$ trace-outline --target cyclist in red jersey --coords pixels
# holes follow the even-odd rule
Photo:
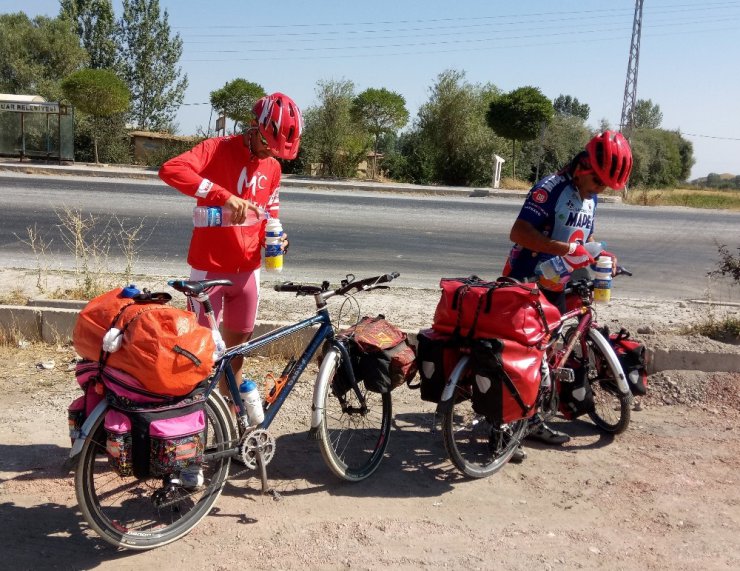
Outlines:
[[[233,286],[214,288],[210,296],[218,324],[223,323],[223,336],[227,347],[246,342],[253,333],[259,298],[260,271],[264,241],[265,223],[248,226],[237,226],[245,221],[249,210],[265,210],[272,217],[279,217],[279,194],[281,167],[276,158],[291,160],[298,155],[303,124],[300,110],[292,99],[281,93],[274,93],[258,100],[253,108],[255,119],[243,134],[207,139],[188,151],[163,163],[158,175],[166,183],[184,194],[196,198],[198,206],[218,206],[230,210],[232,226],[222,227],[194,227],[187,260],[191,267],[191,279],[230,279]],[[237,383],[241,380],[242,359],[232,361]],[[207,319],[199,307],[194,307],[201,323],[208,326]],[[287,251],[288,241],[284,233],[282,250]]]
[[[575,156],[564,169],[537,182],[530,191],[510,233],[514,245],[504,267],[503,274],[518,279],[534,278],[536,265],[543,260],[560,255],[574,270],[588,266],[595,262],[582,243],[592,240],[598,196],[608,187],[618,190],[625,186],[631,172],[633,160],[629,144],[620,132],[605,131],[593,137],[582,152]],[[571,437],[547,426],[538,413],[531,421],[528,438],[553,445],[566,443]],[[565,311],[565,294],[561,291],[550,291],[543,288],[544,295],[563,312]],[[511,461],[522,461],[527,455],[520,446]],[[603,252],[611,256],[615,273],[617,260],[614,254]]]

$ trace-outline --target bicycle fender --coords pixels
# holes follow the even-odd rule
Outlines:
[[[630,394],[631,392],[622,368],[616,355],[609,341],[596,329],[590,328],[588,334],[593,341],[599,348],[615,370],[619,371],[617,382],[618,387],[622,394]]]
[[[312,431],[317,430],[322,421],[323,410],[324,404],[321,400],[326,385],[330,380],[332,372],[340,361],[337,348],[331,347],[326,353],[322,361],[314,388],[312,405],[311,426]]]
[[[80,430],[80,435],[75,441],[70,451],[67,462],[71,462],[75,457],[79,455],[82,450],[85,441],[89,435],[93,425],[97,420],[108,408],[108,404],[106,400],[102,400],[92,411],[83,424]]]
[[[443,390],[440,400],[440,404],[449,400],[453,395],[458,381],[470,361],[470,355],[463,355],[455,366],[448,379]]]

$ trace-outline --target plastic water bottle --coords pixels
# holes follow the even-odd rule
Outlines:
[[[183,487],[195,489],[199,488],[204,485],[204,476],[202,468],[196,465],[190,465],[180,470],[180,482]]]
[[[535,269],[535,274],[539,277],[539,281],[543,287],[551,289],[553,286],[564,285],[570,278],[572,271],[562,256],[554,256],[539,263]],[[604,250],[604,242],[587,242],[584,247],[592,257],[598,256],[600,252]]]
[[[140,291],[134,284],[130,284],[125,287],[122,290],[120,297],[125,298],[132,298],[140,293]]]
[[[264,418],[264,413],[259,393],[255,382],[249,379],[245,379],[240,386],[240,394],[247,413],[249,426],[256,426],[263,422]]]
[[[220,227],[235,226],[231,221],[231,211],[229,208],[214,206],[196,206],[193,211],[193,223],[195,227]],[[252,209],[248,209],[245,221],[236,226],[251,226],[256,224],[267,218],[267,213],[264,209],[260,208],[258,213]]]
[[[607,256],[600,256],[595,269],[594,284],[594,301],[603,302],[610,302],[612,279],[612,258]]]
[[[283,257],[282,244],[283,228],[278,218],[269,218],[265,231],[265,269],[268,271],[281,272],[283,268]]]

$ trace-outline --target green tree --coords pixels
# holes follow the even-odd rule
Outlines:
[[[301,144],[302,163],[305,171],[312,172],[315,168],[320,176],[339,176],[350,177],[356,175],[358,166],[365,156],[369,147],[367,132],[353,120],[351,112],[352,104],[355,97],[353,81],[345,80],[320,80],[317,84],[316,93],[318,105],[307,109],[304,113],[305,128]]]
[[[39,16],[31,20],[24,12],[13,14],[0,14],[0,92],[9,93],[39,95],[51,101],[56,101],[61,97],[60,80],[72,72],[86,65],[88,57],[73,29],[72,25],[67,19]]]
[[[678,132],[658,129],[637,129],[632,132],[631,143],[633,158],[633,168],[630,180],[630,186],[641,186],[649,188],[672,188],[679,182],[685,181],[689,174],[694,162],[691,143],[684,140]]]
[[[72,104],[79,110],[92,116],[95,129],[93,137],[93,142],[95,162],[99,162],[97,135],[100,129],[100,119],[123,113],[128,110],[131,94],[125,83],[110,70],[98,69],[79,70],[64,79],[61,85],[63,93]]]
[[[252,109],[256,101],[267,94],[261,85],[239,78],[225,84],[222,88],[215,90],[210,93],[210,102],[213,108],[223,113],[230,119],[234,121],[233,132],[236,133],[238,124],[246,125],[252,120]]]
[[[586,103],[581,104],[578,99],[569,95],[563,95],[561,94],[554,100],[553,105],[554,110],[557,115],[570,116],[581,118],[583,121],[587,121],[590,114],[590,106]]]
[[[405,99],[399,94],[383,88],[378,89],[370,88],[356,96],[351,110],[354,120],[363,126],[373,137],[373,179],[377,172],[377,156],[381,135],[391,133],[395,133],[407,124],[409,117],[405,104]]]
[[[185,90],[188,84],[186,75],[182,75],[178,62],[182,54],[182,40],[178,34],[171,35],[167,9],[161,14],[158,0],[123,0],[123,14],[118,25],[118,39],[121,58],[117,67],[132,93],[132,121],[140,128],[145,129],[174,131],[174,117],[183,100]]]
[[[512,141],[512,172],[516,177],[516,141],[526,141],[535,139],[550,122],[554,114],[553,106],[549,99],[544,96],[538,88],[525,86],[498,97],[490,103],[486,117],[488,125],[496,134]]]
[[[60,0],[61,7],[60,16],[70,19],[74,24],[82,45],[89,55],[89,67],[95,69],[114,68],[118,49],[115,40],[116,24],[111,0]]]
[[[556,114],[551,122],[545,130],[544,136],[523,145],[521,163],[528,166],[531,173],[529,180],[533,182],[545,175],[560,170],[577,154],[583,150],[591,135],[590,130],[585,126],[581,117]]]
[[[430,99],[420,108],[411,131],[399,138],[399,150],[404,160],[395,162],[395,172],[403,180],[419,183],[438,183],[456,185],[490,184],[494,151],[501,143],[486,126],[485,113],[490,102],[500,93],[494,85],[471,84],[465,81],[465,71],[447,70],[438,75],[436,83],[430,89]]]
[[[633,122],[633,128],[638,129],[658,129],[662,122],[663,116],[658,104],[653,104],[651,100],[647,99],[648,100],[637,100],[634,111]]]

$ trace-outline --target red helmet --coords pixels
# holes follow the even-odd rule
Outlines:
[[[255,103],[253,110],[260,131],[271,149],[279,158],[291,160],[297,156],[299,148],[303,125],[301,111],[293,100],[284,94],[277,92],[270,95],[264,96]]]
[[[628,142],[620,132],[613,132],[608,130],[593,137],[586,146],[586,151],[590,164],[590,168],[605,185],[616,190],[622,189],[626,184],[629,178],[633,162],[631,150]]]

